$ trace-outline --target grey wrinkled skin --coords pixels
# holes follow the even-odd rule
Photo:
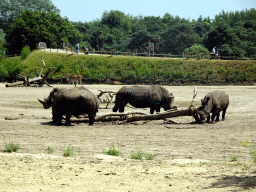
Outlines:
[[[229,103],[229,97],[225,92],[216,90],[218,91],[216,91],[209,93],[201,100],[202,104],[198,111],[197,111],[200,117],[200,121],[204,122],[206,118],[208,120],[205,122],[209,123],[210,121],[210,113],[212,113],[211,119],[211,123],[215,123],[215,118],[216,116],[216,121],[219,121],[220,112],[222,111],[222,120],[226,119],[225,118],[226,111],[228,107]]]
[[[125,86],[120,89],[117,93],[116,96],[115,105],[113,109],[113,112],[117,112],[119,109],[119,112],[124,112],[124,108],[128,103],[134,107],[139,108],[150,108],[150,114],[154,114],[154,111],[159,112],[161,107],[165,109],[163,110],[168,110],[176,107],[171,105],[173,104],[174,98],[173,94],[168,92],[167,89],[164,88],[158,85],[154,85],[154,86],[147,87],[143,86]]]
[[[66,124],[70,126],[70,119],[72,115],[76,116],[81,115],[88,114],[89,118],[89,125],[93,125],[93,124],[95,120],[96,113],[98,112],[99,105],[99,101],[95,95],[90,91],[87,89],[83,87],[79,88],[72,88],[68,89],[64,88],[55,88],[51,91],[49,96],[43,101],[42,101],[38,99],[40,103],[42,103],[44,108],[46,109],[52,107],[53,122],[60,125],[63,118],[63,115],[66,115]]]

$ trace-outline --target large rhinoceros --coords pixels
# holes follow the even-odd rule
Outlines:
[[[90,91],[85,88],[73,88],[69,89],[65,88],[54,88],[50,93],[50,94],[44,101],[37,99],[44,105],[42,106],[46,109],[52,107],[53,122],[60,125],[64,114],[65,116],[66,114],[66,124],[70,126],[70,119],[72,115],[76,116],[81,115],[88,114],[89,118],[89,125],[93,125],[95,118],[96,114],[98,111],[99,106],[99,102],[96,96]]]
[[[156,112],[160,112],[160,107],[164,108],[164,110],[168,110],[174,108],[175,108],[172,104],[174,100],[174,98],[173,94],[168,92],[167,89],[164,88],[158,85],[148,87],[144,86],[125,86],[123,87],[117,92],[116,96],[115,105],[113,109],[113,112],[117,112],[119,108],[119,112],[124,112],[124,109],[127,103],[131,104],[133,107],[140,108],[146,108],[150,107],[150,114],[153,114],[156,109]]]
[[[216,121],[219,121],[220,112],[222,111],[222,120],[226,119],[225,118],[225,114],[229,104],[229,97],[225,92],[216,90],[218,91],[211,92],[209,93],[201,100],[202,104],[197,112],[199,112],[198,113],[200,117],[200,121],[205,121],[206,118],[208,120],[205,122],[209,123],[210,121],[210,113],[212,113],[211,119],[211,123],[215,123],[215,118],[216,116]]]

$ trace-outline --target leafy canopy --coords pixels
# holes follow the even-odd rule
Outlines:
[[[5,33],[7,32],[10,26],[18,16],[21,16],[22,12],[26,10],[35,11],[37,11],[36,10],[40,12],[44,11],[49,12],[51,11],[59,15],[60,11],[60,10],[56,8],[53,4],[51,0],[1,0],[0,3],[0,29],[3,29]]]
[[[82,36],[81,35],[71,22],[69,22],[67,18],[61,18],[61,16],[53,12],[49,12],[43,11],[44,12],[34,11],[30,11],[26,10],[20,17],[15,19],[15,21],[12,25],[6,36],[6,41],[8,42],[7,47],[10,53],[19,53],[22,48],[27,44],[32,50],[35,49],[39,42],[46,42],[47,46],[53,48],[62,47],[63,43],[63,40],[68,40],[71,44],[75,44],[75,43],[80,41]]]

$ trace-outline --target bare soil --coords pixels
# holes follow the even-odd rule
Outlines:
[[[0,191],[146,191],[228,191],[255,190],[256,182],[256,168],[248,149],[241,144],[249,140],[254,147],[256,143],[255,137],[256,119],[256,86],[197,86],[198,93],[195,100],[197,105],[207,93],[218,89],[226,92],[230,97],[230,103],[226,116],[226,120],[211,124],[195,124],[193,117],[180,117],[171,119],[176,124],[167,124],[162,120],[131,123],[113,122],[96,122],[92,127],[85,123],[74,123],[70,126],[63,125],[57,126],[51,122],[52,118],[51,109],[44,109],[37,99],[42,99],[48,96],[52,88],[45,86],[41,88],[26,87],[6,88],[4,84],[0,84],[0,147],[1,151],[5,149],[5,144],[10,142],[21,145],[17,153],[0,153]],[[181,109],[185,109],[189,106],[192,99],[194,86],[163,86],[175,95],[175,104]],[[117,91],[123,86],[107,85],[84,85],[95,94],[99,94],[100,90]],[[140,149],[146,153],[155,154],[154,160],[139,160],[131,159],[131,151],[135,152]],[[118,149],[118,142],[121,156],[117,157],[102,154],[103,150],[107,150],[113,145]],[[64,157],[63,152],[69,146],[73,147],[75,156],[71,157]],[[106,104],[102,104],[98,114],[110,113],[113,105],[109,105],[108,109],[104,109]],[[141,111],[149,113],[149,109],[133,109],[126,107],[125,111]],[[47,147],[54,148],[53,154],[46,154]],[[53,85],[57,87],[72,87],[72,85]],[[230,162],[233,157],[237,157],[237,161]]]

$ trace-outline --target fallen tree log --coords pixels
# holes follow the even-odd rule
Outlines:
[[[194,116],[196,109],[189,108],[185,110],[180,110],[167,112],[154,114],[151,115],[137,116],[128,117],[126,120],[128,122],[136,121],[147,120],[157,120],[169,118],[183,116]]]
[[[96,116],[95,121],[95,122],[100,121],[116,121],[120,120],[126,122],[140,121],[147,120],[159,120],[169,118],[184,116],[192,116],[198,122],[200,122],[197,111],[202,107],[195,108],[194,105],[194,99],[197,95],[196,88],[195,86],[194,91],[193,99],[192,99],[190,107],[184,110],[170,110],[165,112],[153,114],[149,114],[140,112],[135,112],[117,113],[113,113],[105,114],[100,116]],[[85,119],[83,120],[79,120],[79,122],[87,122],[88,120],[89,119]],[[77,120],[71,120],[71,122],[77,122]],[[114,117],[119,116],[119,118],[113,118],[114,115]],[[138,116],[134,116],[135,114],[140,115]],[[133,115],[132,116],[128,116],[131,115]]]
[[[38,77],[37,77],[30,79],[30,77],[21,76],[22,75],[19,75],[23,78],[23,81],[16,82],[12,83],[9,83],[4,86],[9,87],[13,87],[21,85],[28,86],[30,86],[32,84],[38,84],[39,87],[42,87],[44,83],[45,84],[46,84],[51,87],[53,87],[47,83],[46,80],[47,79],[49,74],[50,74],[52,68],[50,67],[44,76],[42,73],[45,67],[45,63],[42,57],[43,66],[40,71],[40,73],[37,72],[35,68],[35,71],[36,73]]]

